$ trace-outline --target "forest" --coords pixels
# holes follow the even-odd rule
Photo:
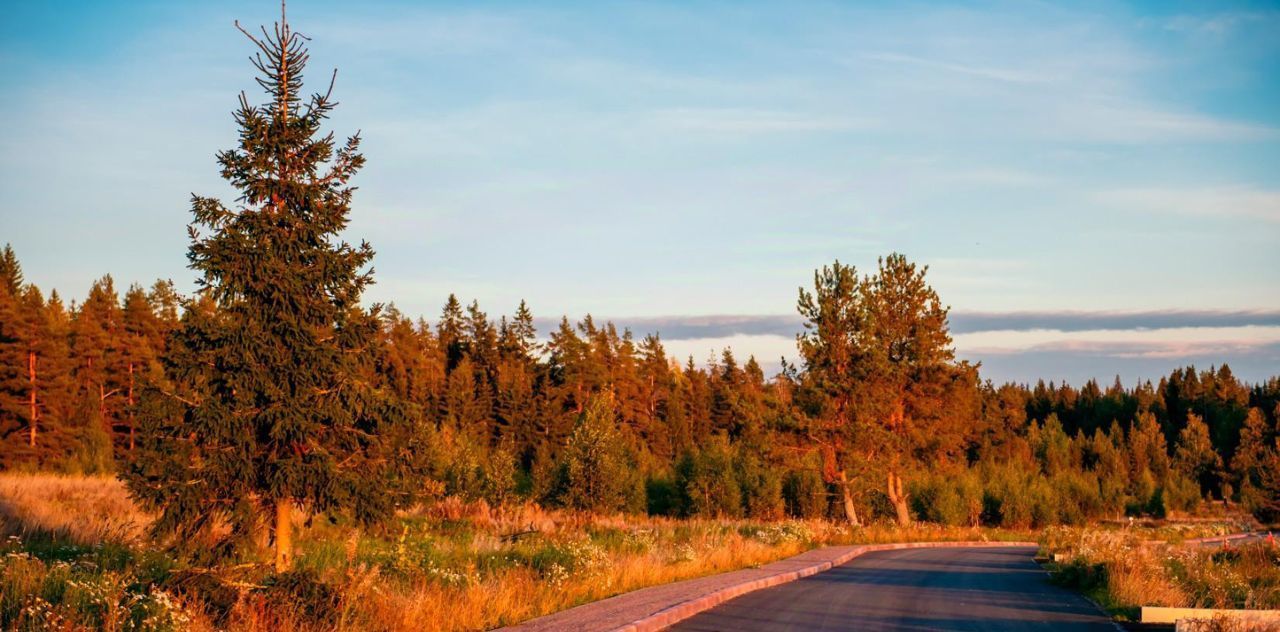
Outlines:
[[[588,316],[543,334],[534,330],[532,311],[524,304],[495,320],[478,305],[451,296],[434,323],[405,316],[391,306],[376,313],[375,331],[357,365],[358,379],[405,420],[406,432],[395,436],[399,475],[375,483],[399,503],[446,495],[498,505],[529,500],[552,507],[676,516],[922,520],[957,525],[1023,527],[1194,511],[1207,501],[1235,503],[1272,521],[1280,510],[1280,448],[1277,444],[1280,378],[1250,385],[1235,378],[1228,367],[1178,369],[1154,383],[996,384],[979,379],[979,367],[952,359],[945,312],[923,282],[925,272],[895,254],[864,279],[840,263],[817,272],[813,290],[802,290],[799,307],[809,327],[799,338],[799,360],[768,377],[754,357],[740,359],[728,348],[712,363],[678,362],[667,355],[657,332],[641,338]],[[121,297],[110,275],[95,282],[85,298],[70,303],[25,281],[17,255],[7,246],[0,257],[0,427],[3,470],[158,476],[146,452],[166,448],[158,441],[177,393],[193,387],[175,358],[187,344],[179,334],[201,313],[217,309],[210,301],[181,297],[170,281],[130,286]],[[867,293],[896,277],[898,286],[920,288],[922,312],[933,319],[936,357],[914,372],[895,427],[850,423],[861,409],[874,409],[877,389],[897,390],[891,370],[877,367],[856,377],[858,352],[828,344],[840,326],[837,299]]]

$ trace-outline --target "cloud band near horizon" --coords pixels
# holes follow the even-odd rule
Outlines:
[[[953,312],[950,317],[951,333],[966,334],[996,331],[1050,331],[1073,332],[1105,330],[1130,330],[1137,331],[1191,328],[1280,327],[1280,310],[1152,310],[1146,311],[1030,311],[1004,312]],[[647,317],[616,317],[607,320],[638,335],[656,333],[664,340],[686,340],[748,336],[792,336],[804,330],[800,316],[777,314],[759,315],[706,315]],[[537,322],[540,331],[550,331],[558,326],[558,320],[543,318]]]

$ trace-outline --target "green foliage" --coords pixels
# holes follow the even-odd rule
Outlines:
[[[827,515],[828,505],[828,490],[819,473],[810,468],[787,471],[784,477],[782,491],[787,514],[792,517],[809,519],[822,518]]]
[[[682,515],[706,517],[739,517],[742,513],[742,492],[733,467],[732,457],[726,439],[713,442],[703,449],[686,453],[677,463],[677,486],[680,491]]]
[[[409,498],[416,469],[412,454],[422,438],[402,404],[367,380],[380,345],[378,310],[361,307],[362,292],[371,282],[369,244],[349,245],[338,237],[347,226],[354,188],[349,181],[364,164],[355,135],[340,146],[320,128],[335,106],[328,93],[301,97],[307,54],[303,40],[283,21],[263,41],[251,38],[262,54],[255,60],[269,101],[258,107],[243,96],[234,117],[239,127],[239,146],[217,154],[222,175],[240,194],[235,211],[212,198],[193,197],[189,260],[199,275],[197,297],[189,302],[165,358],[174,389],[150,388],[145,395],[166,400],[142,408],[155,414],[141,419],[139,451],[125,477],[137,499],[160,513],[154,529],[177,544],[196,544],[224,523],[231,527],[225,543],[230,549],[247,550],[256,542],[273,507],[299,506],[316,513],[345,513],[362,522],[378,521]]]
[[[781,519],[786,512],[782,492],[782,477],[778,471],[769,467],[759,459],[740,455],[735,458],[736,471],[742,496],[743,515],[747,518],[773,520]]]
[[[615,419],[609,399],[601,397],[590,400],[570,438],[559,465],[559,484],[554,495],[558,502],[568,507],[601,512],[612,512],[635,508],[635,504],[644,497],[635,493],[641,483],[615,427]]]
[[[975,526],[981,523],[984,506],[984,498],[982,481],[975,472],[965,471],[957,472],[941,472],[920,477],[910,484],[912,509],[919,519],[935,523],[953,526]]]
[[[114,544],[91,547],[80,546],[36,534],[29,542],[11,538],[0,546],[0,628],[7,630],[32,631],[54,629],[113,629],[164,632],[185,630],[190,620],[171,592],[160,585],[169,577],[170,563],[162,557],[151,554],[139,556],[128,548]]]
[[[665,477],[657,477],[646,480],[645,491],[647,504],[646,509],[648,514],[662,516],[677,516],[681,508],[680,491],[673,480]]]
[[[1197,497],[1203,492],[1213,490],[1218,482],[1223,463],[1221,456],[1216,452],[1209,435],[1209,429],[1200,416],[1189,414],[1185,425],[1180,432],[1174,457],[1174,466],[1181,475],[1198,486]]]
[[[1160,492],[1164,513],[1174,511],[1187,512],[1195,510],[1202,501],[1200,486],[1194,479],[1182,473],[1178,473],[1171,476]]]

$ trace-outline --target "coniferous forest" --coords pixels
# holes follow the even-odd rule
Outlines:
[[[527,305],[497,317],[451,296],[434,322],[411,318],[390,307],[375,314],[350,368],[366,398],[355,407],[397,421],[382,455],[351,452],[389,469],[366,492],[386,505],[365,507],[371,516],[427,495],[453,495],[496,505],[526,498],[548,506],[677,516],[822,517],[856,521],[887,519],[1022,526],[1194,511],[1204,502],[1233,502],[1267,520],[1280,512],[1280,449],[1277,445],[1280,378],[1250,385],[1235,378],[1227,366],[1183,369],[1140,384],[995,384],[981,379],[979,367],[953,360],[944,310],[925,282],[923,270],[892,254],[867,276],[839,263],[820,270],[797,302],[808,328],[798,339],[798,360],[769,377],[754,357],[738,358],[727,348],[716,361],[701,365],[668,357],[657,334],[640,337],[589,317],[538,333]],[[161,478],[152,450],[173,451],[165,420],[182,416],[186,397],[210,386],[208,378],[184,372],[180,356],[209,343],[180,338],[225,317],[208,297],[182,299],[169,281],[130,286],[122,295],[109,275],[95,282],[85,298],[70,303],[25,281],[17,255],[7,246],[0,257],[1,467],[6,470],[39,470]],[[889,295],[917,306],[902,323],[898,311],[880,308]],[[361,487],[353,480],[342,493],[358,497]]]

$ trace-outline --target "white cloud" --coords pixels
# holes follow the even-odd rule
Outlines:
[[[968,354],[1003,354],[1058,350],[1088,351],[1101,354],[1118,353],[1132,353],[1135,348],[1147,352],[1160,352],[1170,356],[1181,355],[1194,355],[1201,350],[1247,348],[1280,343],[1280,326],[1243,326],[1239,327],[1195,327],[1137,330],[1089,330],[1085,331],[1023,330],[985,331],[955,335],[954,339],[957,349]]]

